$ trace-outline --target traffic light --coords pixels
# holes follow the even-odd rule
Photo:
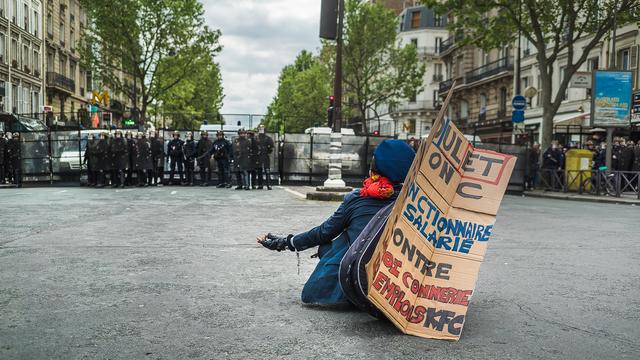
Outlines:
[[[319,37],[328,40],[336,40],[337,30],[338,6],[338,0],[321,0],[320,32]]]
[[[333,128],[334,118],[334,105],[335,97],[332,95],[328,97],[329,101],[329,105],[327,115],[328,121],[328,125],[326,125],[330,128]]]
[[[374,136],[380,136],[380,131],[378,130],[374,130],[373,135]]]

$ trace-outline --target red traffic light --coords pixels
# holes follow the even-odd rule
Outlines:
[[[336,100],[335,99],[335,98],[332,94],[330,97],[329,95],[329,100],[332,101]]]
[[[380,134],[381,133],[377,130],[376,129],[373,133],[374,136],[379,136]]]

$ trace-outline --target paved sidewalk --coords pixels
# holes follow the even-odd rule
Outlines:
[[[547,198],[549,199],[566,200],[588,202],[631,205],[640,205],[640,200],[632,196],[627,196],[625,195],[619,198],[605,195],[598,196],[585,194],[580,194],[572,192],[566,192],[568,193],[539,190],[535,190],[533,191],[527,191],[523,193],[525,197]]]

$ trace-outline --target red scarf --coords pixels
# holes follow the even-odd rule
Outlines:
[[[389,179],[380,175],[375,174],[363,181],[363,186],[360,191],[360,197],[371,197],[379,199],[388,199],[393,195],[394,191],[393,185]]]

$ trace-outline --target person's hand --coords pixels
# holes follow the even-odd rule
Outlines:
[[[290,243],[289,245],[289,240],[293,235],[284,236],[276,235],[269,233],[257,238],[257,242],[262,245],[266,248],[271,250],[275,250],[279,252],[287,249],[292,250]]]

